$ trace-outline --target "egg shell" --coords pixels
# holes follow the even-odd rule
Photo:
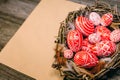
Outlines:
[[[114,42],[105,40],[106,41],[102,41],[96,44],[97,48],[98,46],[97,50],[98,48],[97,52],[98,51],[96,55],[100,57],[105,57],[110,56],[115,52],[116,48],[116,44]]]
[[[107,13],[103,15],[101,19],[101,25],[104,26],[108,26],[112,23],[113,19],[113,15],[111,13]]]
[[[87,68],[91,68],[97,65],[98,63],[98,59],[94,54],[86,52],[87,51],[80,51],[76,53],[74,57],[74,61],[77,66]]]
[[[83,35],[87,36],[92,33],[94,32],[94,25],[88,18],[81,16],[80,16],[76,18],[75,23],[76,29],[80,31]]]
[[[87,38],[83,40],[82,49],[82,51],[90,52],[91,54],[91,50],[92,44],[90,44],[88,38]]]
[[[95,32],[101,36],[101,40],[110,40],[110,37],[111,31],[107,28],[103,26],[97,26],[95,30]]]
[[[83,39],[82,44],[82,46],[87,46],[89,43],[88,38],[84,38],[86,39]]]
[[[64,50],[64,57],[68,59],[71,59],[73,56],[73,51],[69,49],[65,49],[67,50]]]
[[[82,33],[81,33],[77,30],[72,30],[68,32],[67,39],[67,43],[69,48],[74,52],[76,52],[80,50],[82,45],[83,38]]]
[[[101,38],[99,34],[95,33],[93,33],[89,35],[88,38],[89,42],[93,44],[100,42]]]
[[[89,20],[91,20],[92,21],[94,25],[99,25],[101,20],[101,18],[99,14],[95,12],[91,12],[89,15]]]
[[[98,52],[98,47],[96,47],[96,44],[91,44],[88,42],[89,43],[85,43],[87,44],[82,46],[82,51],[84,51],[95,54],[95,56]]]
[[[115,29],[117,30],[112,31],[110,35],[110,40],[114,42],[119,42],[120,40],[120,29]]]

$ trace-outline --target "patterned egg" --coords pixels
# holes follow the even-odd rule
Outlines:
[[[120,29],[115,29],[117,30],[112,31],[110,35],[110,40],[114,42],[119,42],[120,40]]]
[[[82,42],[82,46],[87,46],[89,43],[88,38],[85,38]]]
[[[98,63],[98,59],[94,54],[84,51],[79,51],[81,52],[77,52],[74,57],[74,61],[76,65],[82,67],[87,68],[91,68],[97,65]]]
[[[82,33],[81,33],[77,30],[72,30],[68,32],[67,38],[67,42],[68,46],[73,52],[77,52],[78,51],[81,49],[82,43],[83,38]]]
[[[100,42],[101,38],[99,34],[95,33],[93,33],[89,35],[88,38],[89,42],[94,44],[95,43]]]
[[[99,34],[101,36],[101,40],[110,40],[110,35],[111,31],[107,28],[103,26],[97,26],[95,30],[97,34]]]
[[[87,38],[83,40],[82,45],[82,50],[84,51],[91,52],[91,50],[92,44],[90,44],[88,38]]]
[[[99,25],[101,20],[101,18],[99,14],[95,12],[91,12],[89,15],[89,20],[91,20],[92,21],[94,25]]]
[[[86,44],[82,46],[82,51],[84,51],[95,54],[95,56],[98,52],[97,49],[98,51],[98,47],[96,47],[96,44],[90,44],[89,42],[87,43],[86,41]],[[83,42],[84,42],[84,41],[83,40]]]
[[[116,48],[116,44],[114,42],[105,40],[106,41],[102,41],[96,44],[96,45],[98,48],[97,47],[98,51],[97,49],[98,53],[96,55],[100,57],[105,57],[110,56],[115,52]]]
[[[76,29],[78,29],[81,33],[82,31],[83,35],[87,36],[92,33],[94,32],[94,25],[88,18],[80,16],[81,17],[77,17],[75,23]]]
[[[64,57],[68,59],[71,59],[73,57],[73,53],[72,50],[68,49],[67,48],[64,52]]]
[[[107,13],[103,15],[101,19],[101,25],[104,26],[109,26],[113,20],[113,15],[111,13]]]

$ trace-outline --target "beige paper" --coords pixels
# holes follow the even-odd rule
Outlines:
[[[54,45],[55,36],[57,35],[60,24],[61,21],[64,20],[68,13],[68,12],[79,9],[82,5],[75,3],[71,2],[68,0],[44,0],[40,2],[40,3],[34,10],[32,13],[24,23],[14,36],[8,43],[5,47],[0,54],[0,62],[9,66],[32,77],[37,79],[38,80],[61,80],[63,79],[59,78],[59,74],[55,74],[57,73],[57,71],[51,68],[52,63],[54,60],[53,56],[55,55],[53,48],[54,50],[55,44]]]

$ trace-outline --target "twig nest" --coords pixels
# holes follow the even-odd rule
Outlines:
[[[101,38],[99,34],[95,33],[93,33],[89,35],[88,38],[89,42],[93,44],[100,42]]]
[[[101,18],[99,14],[95,12],[91,12],[89,15],[89,20],[91,20],[92,21],[94,25],[99,25],[101,20]]]
[[[96,48],[98,52],[95,54],[100,57],[105,57],[110,56],[115,52],[116,48],[116,44],[114,42],[105,40],[106,41],[102,41],[96,44],[96,47],[98,48]]]
[[[81,33],[77,30],[73,30],[69,31],[69,32],[67,36],[67,43],[69,48],[74,52],[76,52],[80,50],[82,45],[82,42],[83,38],[82,33]]]
[[[103,15],[101,19],[101,25],[104,26],[108,26],[112,23],[113,19],[113,15],[111,13],[107,13]]]
[[[94,54],[84,51],[79,51],[81,52],[77,52],[74,57],[74,60],[75,64],[79,66],[79,67],[90,68],[97,65],[98,61],[98,59]]]
[[[69,49],[65,49],[67,50],[64,50],[64,57],[68,59],[71,59],[73,56],[73,51]]]
[[[83,33],[83,35],[87,36],[92,33],[94,32],[94,24],[87,18],[82,16],[78,16],[80,17],[77,17],[75,22],[76,28],[77,29],[82,33]]]
[[[110,40],[114,42],[119,42],[120,40],[120,29],[115,29],[117,30],[112,31],[110,35]]]
[[[96,33],[100,35],[101,36],[101,40],[110,40],[110,35],[111,31],[107,28],[103,26],[97,26],[96,29]]]

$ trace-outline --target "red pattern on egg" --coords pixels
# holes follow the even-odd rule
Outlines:
[[[68,59],[71,59],[73,57],[73,53],[72,50],[68,49],[67,48],[64,52],[64,57]]]
[[[69,31],[69,32],[67,36],[67,43],[69,48],[74,52],[76,52],[80,50],[81,49],[83,37],[81,33],[77,30],[73,30]]]
[[[74,57],[74,61],[76,65],[82,67],[86,68],[90,68],[96,66],[98,62],[98,58],[93,54],[85,51],[79,51],[81,52],[77,52]]]
[[[89,43],[85,43],[87,44],[82,46],[82,50],[87,52],[92,53],[96,55],[98,52],[98,46],[97,48],[96,44],[91,44],[88,42]],[[84,41],[83,40],[83,42],[84,42]]]
[[[95,12],[91,12],[89,15],[89,19],[93,22],[94,25],[99,25],[101,20],[101,18],[99,14]]]
[[[116,48],[116,44],[111,41],[106,41],[108,40],[104,41],[100,41],[102,42],[96,44],[96,47],[98,47],[97,50],[98,48],[97,52],[98,51],[96,55],[100,57],[105,57],[110,56],[115,52]]]
[[[113,15],[111,13],[107,13],[103,15],[101,19],[101,25],[104,26],[109,26],[113,20]]]
[[[93,33],[89,35],[88,38],[89,42],[93,44],[100,42],[101,38],[99,34],[95,33]]]
[[[119,42],[120,40],[120,29],[115,29],[117,30],[112,31],[110,35],[110,40],[114,42]]]
[[[75,22],[76,28],[77,29],[81,32],[83,33],[83,35],[87,36],[92,33],[94,32],[94,26],[92,22],[87,18],[82,16],[78,17],[77,17]]]
[[[101,40],[110,40],[110,35],[111,31],[107,28],[103,26],[97,26],[95,30],[97,34],[99,34],[101,36]]]

